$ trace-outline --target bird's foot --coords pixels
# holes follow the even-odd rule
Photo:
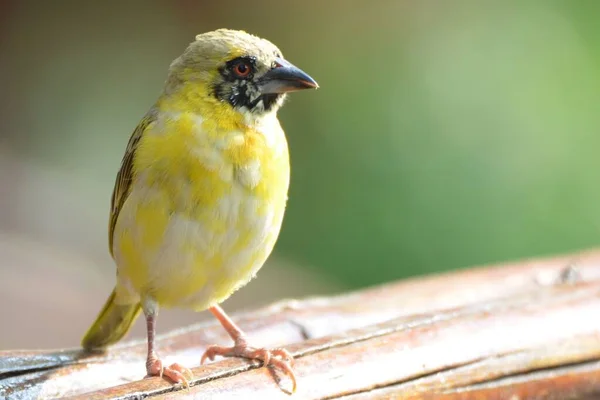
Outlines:
[[[191,370],[177,363],[172,364],[169,366],[165,367],[160,359],[156,358],[152,358],[147,360],[147,373],[149,377],[154,376],[165,377],[177,384],[182,384],[186,387],[189,387],[189,382],[193,377]]]
[[[287,350],[281,348],[271,349],[250,347],[245,340],[237,340],[234,346],[229,347],[214,345],[209,346],[201,358],[201,365],[205,362],[207,358],[213,361],[216,356],[231,357],[240,357],[253,360],[258,360],[262,361],[264,366],[271,366],[279,369],[287,375],[292,381],[293,387],[292,392],[296,391],[296,378],[292,368],[294,358]]]

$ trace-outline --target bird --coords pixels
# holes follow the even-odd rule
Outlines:
[[[207,348],[200,362],[220,356],[261,360],[264,366],[278,368],[292,379],[294,391],[296,386],[292,355],[286,350],[253,347],[245,334],[219,305],[232,294],[251,280],[269,257],[279,236],[288,197],[290,170],[288,144],[277,115],[289,92],[320,87],[314,79],[284,58],[279,48],[269,41],[240,30],[220,29],[198,35],[170,65],[162,92],[130,136],[117,176],[111,200],[109,224],[109,251],[116,265],[116,284],[97,317],[82,339],[82,347],[89,351],[103,350],[123,338],[140,313],[145,317],[147,332],[146,376],[166,377],[175,383],[187,385],[193,377],[191,370],[177,363],[164,365],[155,348],[155,335],[159,308],[181,308],[197,311],[210,310],[233,341],[233,346],[213,345]]]

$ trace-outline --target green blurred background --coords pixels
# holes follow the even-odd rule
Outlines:
[[[224,304],[231,311],[287,297],[333,293],[410,276],[504,260],[570,251],[597,245],[600,240],[600,30],[598,1],[369,1],[335,0],[215,2],[186,0],[67,2],[0,0],[0,344],[0,348],[75,346],[113,287],[115,270],[107,250],[107,224],[109,201],[115,177],[129,135],[160,92],[169,64],[198,33],[224,27],[246,30],[276,42],[287,58],[317,79],[322,89],[294,94],[280,114],[292,151],[292,182],[288,212],[276,252],[255,280]],[[207,317],[203,314],[174,311],[160,314],[159,332]],[[139,322],[133,335],[143,336]]]

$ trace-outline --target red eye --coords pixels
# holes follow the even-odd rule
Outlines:
[[[250,74],[251,70],[251,66],[246,62],[240,62],[234,66],[233,70],[236,75],[241,78],[247,77]]]

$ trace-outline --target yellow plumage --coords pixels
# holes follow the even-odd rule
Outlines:
[[[158,111],[157,120],[148,126],[141,137],[133,164],[133,184],[128,198],[125,202],[115,226],[113,251],[123,277],[138,293],[145,292],[152,295],[161,306],[184,306],[202,310],[225,299],[238,287],[247,281],[272,250],[283,217],[289,180],[289,162],[284,133],[275,121],[268,126],[269,132],[260,132],[266,128],[238,125],[236,130],[220,131],[206,124],[202,116],[192,113],[169,113],[165,122]],[[268,144],[265,135],[271,136]]]
[[[281,227],[287,198],[290,168],[286,138],[275,114],[286,92],[316,86],[310,77],[283,60],[278,49],[271,43],[242,32],[220,30],[198,36],[182,56],[173,62],[163,93],[135,130],[129,142],[113,193],[109,233],[110,250],[117,265],[117,285],[98,318],[83,339],[84,348],[99,348],[115,342],[123,337],[142,306],[147,317],[149,333],[149,361],[152,353],[154,320],[158,307],[183,307],[200,310],[216,306],[253,277],[272,251]]]

